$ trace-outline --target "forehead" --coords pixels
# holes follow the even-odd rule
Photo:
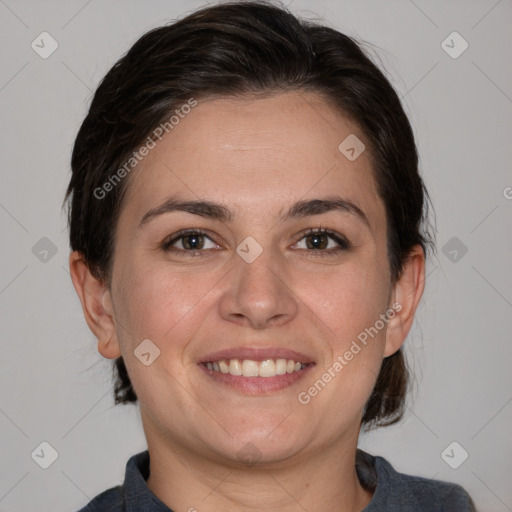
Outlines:
[[[340,143],[349,137],[356,136],[361,142],[366,139],[357,125],[334,109],[318,95],[301,92],[289,92],[262,98],[221,98],[200,102],[144,157],[130,177],[125,206],[133,215],[139,217],[170,195],[178,194],[189,199],[215,199],[230,205],[235,213],[252,212],[260,216],[265,212],[279,215],[289,203],[302,199],[338,194],[345,196],[366,211],[371,223],[383,215],[383,206],[377,195],[369,153],[366,149],[352,162],[339,149]]]

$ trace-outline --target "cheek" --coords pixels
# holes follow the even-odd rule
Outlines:
[[[370,264],[363,258],[336,268],[331,275],[317,275],[304,281],[302,295],[310,308],[315,312],[315,316],[321,319],[329,335],[333,339],[332,346],[334,350],[343,350],[358,334],[374,324],[387,309],[387,301],[389,290],[386,273],[382,272],[376,264]]]
[[[183,351],[201,323],[197,316],[202,315],[201,298],[205,292],[200,286],[194,286],[190,276],[160,264],[150,264],[126,262],[119,269],[119,276],[131,276],[118,280],[116,316],[120,319],[118,333],[124,360],[133,386],[139,399],[140,404],[147,408],[156,421],[162,403],[169,404],[170,410],[179,411],[181,405],[174,388],[183,386],[187,387],[186,374],[183,364]],[[142,342],[148,338],[159,350],[158,357],[150,364],[146,366],[133,353]],[[155,350],[149,345],[149,350]],[[205,285],[201,279],[201,286]],[[180,382],[181,386],[175,383]]]
[[[130,338],[141,339],[148,338],[163,343],[175,332],[187,325],[187,318],[192,318],[201,309],[196,307],[200,302],[207,285],[204,279],[193,279],[190,274],[181,273],[164,265],[145,266],[140,264],[133,268],[125,269],[124,274],[134,276],[129,282],[125,284],[119,294],[122,312],[130,332]],[[175,341],[179,340],[174,336]]]
[[[349,418],[357,417],[370,396],[380,369],[385,345],[386,328],[375,329],[375,324],[380,321],[380,315],[386,312],[387,288],[372,275],[354,271],[338,275],[339,283],[331,283],[324,289],[324,302],[312,297],[310,304],[315,304],[315,316],[319,316],[329,328],[324,330],[328,335],[326,348],[330,353],[316,373],[305,384],[299,397],[300,404],[309,403],[326,424],[330,422],[334,436],[339,426]]]
[[[339,268],[328,278],[307,280],[308,289],[303,291],[305,297],[309,297],[307,304],[316,313],[311,317],[320,319],[327,337],[330,357],[325,360],[320,371],[313,377],[304,390],[309,397],[313,397],[320,409],[328,410],[341,422],[349,410],[356,411],[364,405],[372,390],[381,365],[385,343],[386,324],[382,322],[381,317],[388,309],[387,301],[389,292],[388,274],[371,258],[362,257]],[[323,392],[324,387],[328,388],[328,392]]]

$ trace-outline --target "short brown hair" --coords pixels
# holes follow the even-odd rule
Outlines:
[[[125,178],[104,197],[98,198],[94,192],[111,177],[159,124],[190,98],[239,96],[297,90],[320,93],[325,99],[356,123],[367,137],[378,192],[386,208],[389,263],[393,283],[399,278],[404,262],[414,245],[420,244],[425,252],[434,242],[428,228],[428,193],[418,171],[418,156],[412,129],[396,93],[388,80],[355,40],[331,28],[297,18],[285,8],[265,1],[239,1],[203,8],[172,24],[153,29],[142,36],[104,77],[95,93],[88,113],[76,137],[72,155],[72,176],[64,199],[70,203],[68,216],[71,249],[80,252],[93,274],[110,286],[115,228],[129,180]],[[408,383],[408,373],[403,354],[401,350],[384,359],[373,391],[366,405],[362,421],[363,425],[387,425],[398,421],[403,414]],[[115,403],[137,402],[137,398],[123,360],[120,356],[114,363]]]

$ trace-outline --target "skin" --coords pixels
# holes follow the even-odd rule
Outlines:
[[[151,461],[148,486],[159,499],[177,512],[195,507],[198,511],[360,511],[372,498],[357,480],[354,464],[363,408],[372,390],[383,358],[397,352],[407,336],[423,291],[425,264],[422,247],[414,247],[398,282],[391,283],[384,204],[377,193],[368,150],[351,162],[337,148],[350,133],[365,141],[360,129],[313,93],[287,92],[264,98],[216,99],[200,103],[143,160],[132,174],[116,232],[111,288],[95,278],[76,251],[70,255],[71,275],[88,324],[98,339],[98,350],[105,358],[123,357],[138,398]],[[294,385],[274,393],[250,396],[215,382],[197,367],[198,360],[212,350],[241,346],[285,347],[309,355],[316,365]],[[296,399],[326,372],[365,328],[372,326],[397,301],[402,307],[380,332],[306,405]],[[168,212],[138,226],[144,214],[174,194],[183,199],[220,201],[233,210],[234,220],[223,222],[184,212]],[[278,216],[297,200],[326,198],[335,194],[353,202],[367,215],[368,226],[356,215],[338,210],[280,222]],[[174,251],[164,251],[161,244],[179,230],[192,228],[207,231],[201,257],[184,252],[189,238],[176,241]],[[348,238],[352,246],[330,256],[321,253],[339,245],[328,237],[321,249],[311,249],[313,236],[304,238],[305,229],[323,227]],[[132,353],[143,339],[150,339],[161,351],[159,358],[146,367]],[[264,249],[260,256],[249,264],[237,254],[236,247],[249,235]],[[251,442],[257,460],[249,465],[240,460],[238,453]]]

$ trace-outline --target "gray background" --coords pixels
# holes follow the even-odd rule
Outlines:
[[[313,3],[298,0],[288,3],[297,14],[315,13],[334,27],[377,45],[376,53],[402,97],[418,138],[422,171],[437,211],[438,256],[429,263],[427,288],[406,347],[416,384],[403,423],[362,436],[360,446],[373,454],[384,455],[399,471],[461,483],[472,494],[480,511],[512,511],[511,463],[512,399],[512,346],[511,197],[512,69],[510,65],[512,6],[511,0],[451,1],[324,0]],[[2,459],[0,470],[0,511],[76,511],[97,493],[122,482],[127,458],[146,447],[137,406],[113,406],[110,364],[97,353],[95,339],[87,327],[68,272],[68,245],[65,215],[60,209],[68,178],[72,143],[98,82],[115,61],[146,31],[205,4],[199,1],[28,1],[0,0],[0,44],[1,172],[0,205],[1,247],[0,292],[2,356],[0,360],[0,440]],[[30,456],[43,440],[54,446],[59,458],[47,469],[42,469]],[[60,46],[45,60],[30,47],[43,30],[49,32]],[[459,468],[453,470],[440,455],[455,440],[470,454]],[[456,60],[447,54],[440,43],[456,30],[470,45]],[[460,460],[461,448],[449,452],[452,463]],[[447,43],[460,50],[460,40]]]

